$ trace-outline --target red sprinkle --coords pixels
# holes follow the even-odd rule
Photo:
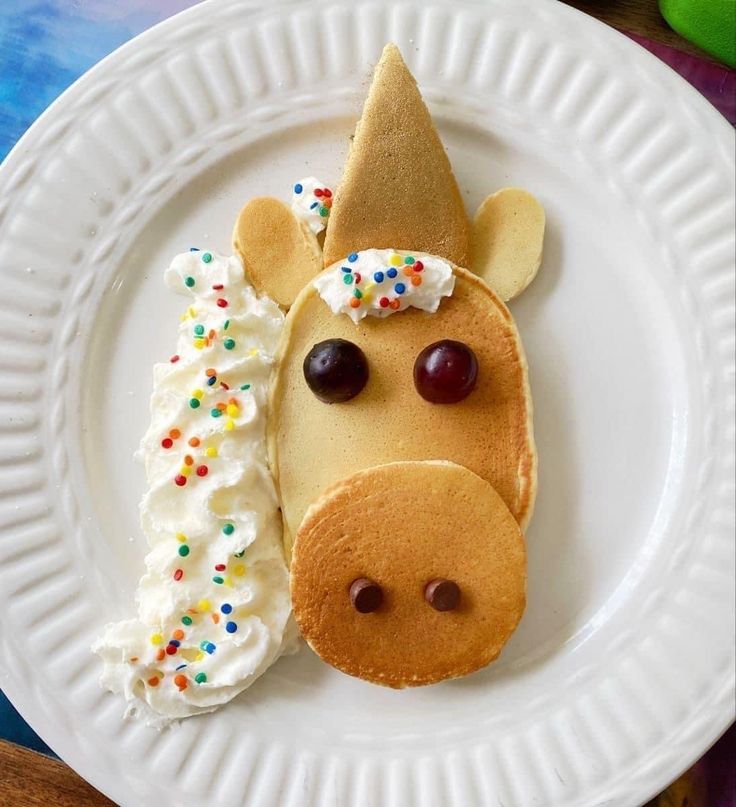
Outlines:
[[[218,564],[214,567],[216,571],[223,571],[226,569],[226,565],[224,564]]]
[[[380,298],[379,303],[382,308],[385,308],[389,306],[389,298],[385,297],[381,297],[383,298]]]
[[[198,476],[203,477],[207,475],[208,473],[208,468],[206,465],[202,465],[198,467],[197,466],[196,472]]]
[[[173,574],[173,576],[174,580],[178,581],[182,579],[183,575],[183,570],[181,569],[176,569]]]
[[[323,196],[324,194],[324,192],[320,189],[315,189],[314,194],[315,196],[319,198]]]
[[[187,480],[185,476],[181,475],[177,475],[174,479],[176,485],[181,487],[185,485],[186,485]]]
[[[174,645],[167,645],[165,651],[167,655],[175,655],[177,652],[177,647]]]
[[[172,447],[173,445],[173,440],[169,438],[164,438],[161,442],[161,444],[164,449],[168,449]]]
[[[323,195],[328,198],[332,197],[332,193],[330,189],[326,188],[323,191]]]
[[[214,290],[221,290],[225,287],[224,286],[223,284],[216,284],[212,286],[213,291]]]
[[[228,306],[228,304],[227,300],[221,298],[217,300],[217,306],[221,308],[224,308]]]
[[[356,272],[354,273],[355,283],[356,285],[360,283],[362,279],[362,277],[360,273]]]
[[[415,272],[421,272],[424,268],[422,261],[416,260],[412,267]]]
[[[229,385],[222,381],[221,380],[220,385],[223,389],[228,390],[230,389]]]
[[[173,363],[175,363],[179,361],[180,357],[179,355],[174,355],[170,358],[170,362]]]

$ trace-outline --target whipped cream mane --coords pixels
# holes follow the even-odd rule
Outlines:
[[[436,312],[442,299],[453,294],[455,279],[451,265],[439,257],[421,253],[389,249],[370,249],[352,253],[344,260],[321,273],[312,283],[333,312],[347,314],[356,324],[367,315],[384,318],[396,312],[412,307],[432,313]]]
[[[168,362],[155,364],[150,424],[138,452],[144,464],[149,488],[140,505],[140,522],[150,548],[136,596],[138,617],[108,626],[93,648],[103,659],[102,685],[124,694],[131,710],[141,709],[152,723],[209,711],[227,702],[249,685],[289,647],[292,629],[288,576],[283,556],[277,496],[267,464],[265,432],[269,376],[283,320],[279,307],[265,296],[259,297],[246,280],[240,259],[196,250],[176,257],[164,274],[167,286],[194,298],[181,319],[176,353]]]

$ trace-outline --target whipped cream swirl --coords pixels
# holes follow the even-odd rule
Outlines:
[[[454,289],[455,279],[451,265],[441,258],[427,254],[388,249],[370,249],[350,254],[347,258],[324,271],[313,282],[321,297],[335,314],[345,313],[356,323],[368,315],[382,318],[411,307],[433,313],[437,311],[442,298],[451,295]]]
[[[155,364],[150,424],[138,452],[144,464],[149,488],[140,505],[140,522],[150,547],[137,593],[138,617],[108,626],[92,648],[104,661],[101,684],[112,691],[123,694],[131,712],[140,711],[153,723],[213,710],[245,689],[295,642],[277,498],[267,463],[265,431],[269,374],[284,317],[276,304],[265,296],[259,297],[245,279],[241,261],[208,251],[193,251],[176,257],[164,274],[167,286],[194,298],[181,320],[176,354],[168,362]]]
[[[331,189],[314,177],[307,177],[294,184],[293,188],[291,208],[294,214],[306,223],[315,235],[319,234],[327,225],[332,203],[332,193]]]

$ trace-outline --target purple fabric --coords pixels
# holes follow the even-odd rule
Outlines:
[[[670,46],[658,43],[636,34],[624,31],[630,38],[648,50],[670,66],[705,96],[732,125],[736,125],[736,72],[721,64],[680,51]]]

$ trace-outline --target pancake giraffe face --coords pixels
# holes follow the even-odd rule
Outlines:
[[[248,246],[248,208],[236,225],[235,241],[252,281],[288,307],[270,390],[267,435],[269,459],[280,497],[293,610],[303,637],[326,662],[351,675],[396,688],[433,683],[475,671],[495,659],[522,617],[526,595],[526,555],[522,532],[531,517],[536,490],[536,462],[526,358],[514,320],[504,303],[531,282],[540,262],[544,215],[535,199],[522,191],[495,195],[470,226],[449,162],[415,83],[395,46],[388,45],[377,68],[341,183],[330,192],[322,272],[315,270],[315,241],[299,204],[293,210],[305,220],[286,225],[283,205],[271,227],[266,202],[259,202],[260,236],[290,232],[284,261]],[[460,263],[499,283],[499,293]],[[530,248],[514,250],[514,237],[533,240]],[[522,218],[525,226],[503,225]]]

